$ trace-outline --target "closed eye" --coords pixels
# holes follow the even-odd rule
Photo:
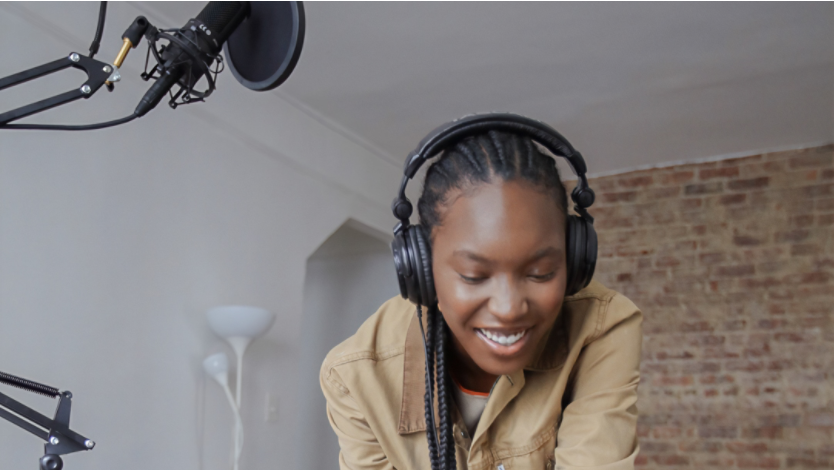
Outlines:
[[[547,281],[551,279],[555,276],[555,272],[551,272],[546,274],[540,275],[529,275],[528,277],[536,281],[541,282]]]
[[[471,284],[476,284],[481,282],[485,280],[487,278],[483,277],[470,277],[459,273],[460,278],[464,281]]]

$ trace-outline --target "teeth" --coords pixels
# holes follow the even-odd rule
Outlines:
[[[496,334],[484,329],[477,330],[489,339],[495,342],[505,346],[514,344],[524,336],[526,330],[518,333],[514,335],[507,336]]]

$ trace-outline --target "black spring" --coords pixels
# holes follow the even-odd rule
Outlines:
[[[38,394],[54,398],[58,397],[60,393],[58,389],[53,387],[38,383],[25,379],[1,372],[0,373],[0,382]]]

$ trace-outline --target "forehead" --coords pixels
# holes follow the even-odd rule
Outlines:
[[[448,204],[442,214],[442,223],[432,231],[434,253],[442,251],[467,250],[474,251],[494,259],[527,255],[540,249],[551,246],[564,251],[565,219],[553,197],[525,182],[511,181],[497,181],[478,185],[470,190],[452,194]]]

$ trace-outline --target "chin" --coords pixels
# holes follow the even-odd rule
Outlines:
[[[484,371],[496,376],[505,375],[510,375],[522,369],[527,365],[527,361],[513,360],[515,361],[502,362],[495,361],[475,362]]]

